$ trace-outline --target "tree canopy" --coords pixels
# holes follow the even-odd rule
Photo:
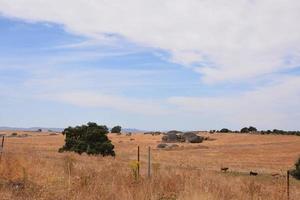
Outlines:
[[[111,133],[121,133],[121,128],[122,130],[121,126],[116,126],[111,129]]]
[[[226,128],[222,128],[220,131],[220,133],[228,133],[232,131]]]
[[[257,128],[256,128],[252,126],[251,126],[248,128],[249,132],[257,132]]]
[[[114,147],[114,146],[109,139],[108,140],[107,133],[109,132],[107,127],[98,125],[95,123],[90,122],[86,125],[72,127],[65,128],[62,134],[66,136],[65,141],[65,145],[61,148],[59,150],[60,152],[67,151],[73,151],[80,154],[84,153],[91,154],[100,154],[104,156],[109,156],[107,155],[115,156]]]
[[[300,181],[300,156],[295,164],[295,170],[294,168],[291,172],[291,175],[297,179],[299,179]]]
[[[253,127],[254,126],[249,126],[249,128],[247,127],[242,128],[240,131],[242,133],[256,132],[257,132],[257,128]]]
[[[239,131],[242,133],[248,133],[249,131],[250,130],[246,127],[243,128]]]

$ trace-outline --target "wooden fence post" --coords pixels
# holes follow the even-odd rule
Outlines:
[[[287,200],[291,199],[288,197],[290,197],[289,184],[290,186],[289,181],[289,173],[290,175],[289,170],[287,170]]]
[[[151,173],[151,157],[150,153],[151,149],[150,151],[150,145],[148,148],[148,176],[150,179]]]
[[[4,145],[4,135],[2,138],[2,142],[1,146],[3,149]]]
[[[0,150],[0,161],[1,163],[3,149],[4,147],[4,140],[5,136],[3,136],[2,139]]]
[[[138,169],[137,167],[138,178],[140,175],[140,147],[138,146],[137,156],[138,166],[137,165]]]

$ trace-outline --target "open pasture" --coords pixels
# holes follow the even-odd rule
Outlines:
[[[58,149],[64,144],[64,138],[61,134],[55,135],[48,133],[24,132],[17,133],[30,135],[24,138],[12,137],[7,137],[4,146],[4,151],[0,165],[0,199],[126,199],[240,199],[286,199],[286,171],[292,168],[294,163],[300,152],[300,137],[294,136],[270,135],[230,134],[201,134],[211,139],[199,144],[178,143],[179,147],[167,150],[155,148],[160,142],[162,136],[135,134],[131,136],[108,134],[115,146],[116,158],[108,157],[81,155],[70,153],[58,153]],[[129,163],[137,159],[137,146],[140,146],[141,154],[141,175],[139,179],[135,179],[134,170]],[[300,199],[300,182],[291,178],[290,199]],[[147,178],[147,147],[151,146],[151,179]],[[250,170],[259,173],[254,177],[249,175]],[[228,168],[227,173],[221,172],[220,168]],[[12,132],[0,132],[9,136]],[[275,177],[271,174],[280,174]]]

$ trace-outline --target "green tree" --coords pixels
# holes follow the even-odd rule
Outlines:
[[[249,131],[250,130],[246,127],[243,128],[239,131],[242,133],[248,133]]]
[[[79,126],[73,127],[69,127],[65,129],[62,133],[65,137],[65,145],[59,149],[59,152],[68,151],[73,151],[80,154],[84,153],[91,154],[95,155],[100,154],[104,156],[109,156],[107,155],[115,156],[114,146],[111,142],[107,137],[108,129],[106,126],[100,126],[95,123],[90,122],[86,125]]]
[[[249,132],[257,132],[257,129],[254,127],[251,126],[248,128]]]
[[[122,130],[121,126],[116,126],[111,129],[111,133],[121,133],[121,128]]]
[[[297,179],[300,180],[300,156],[295,164],[295,170],[294,168],[291,172],[291,175]]]
[[[220,130],[220,133],[228,133],[232,131],[226,128],[224,128]]]

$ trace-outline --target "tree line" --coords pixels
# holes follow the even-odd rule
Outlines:
[[[250,127],[244,127],[240,130],[238,131],[234,131],[227,128],[223,128],[219,130],[211,130],[208,132],[213,133],[241,133],[260,134],[265,135],[269,134],[280,135],[293,135],[300,136],[300,131],[287,131],[278,129],[268,130],[257,130],[257,128],[252,126],[248,126]]]

